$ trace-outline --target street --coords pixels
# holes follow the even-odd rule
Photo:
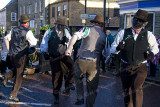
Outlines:
[[[29,75],[23,78],[22,86],[21,87],[18,96],[20,98],[20,102],[16,103],[9,100],[8,98],[11,91],[13,82],[9,81],[6,88],[2,86],[0,86],[0,95],[2,98],[0,101],[0,107],[25,107],[23,106],[32,107],[45,107],[49,106],[60,107],[85,107],[85,105],[79,106],[75,106],[74,104],[76,100],[76,91],[71,91],[69,96],[61,93],[60,96],[60,104],[56,106],[51,104],[53,104],[52,86],[51,80],[51,76],[46,74],[43,74],[37,73],[33,75]],[[98,93],[95,104],[95,107],[124,107],[123,98],[124,95],[122,91],[121,83],[120,78],[113,75],[108,72],[106,72],[100,74],[100,78],[98,90]],[[159,107],[160,105],[160,94],[159,89],[160,91],[160,85],[158,84],[154,84],[146,82],[145,83],[143,87],[144,89],[144,102],[143,107]],[[61,91],[63,91],[65,87],[62,87]],[[85,96],[86,94],[86,86],[85,88]],[[84,85],[86,84],[84,81]]]

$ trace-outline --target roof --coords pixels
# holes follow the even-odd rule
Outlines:
[[[11,0],[3,9],[7,8],[10,4],[11,4],[16,0]]]

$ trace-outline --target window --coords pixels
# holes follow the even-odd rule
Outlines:
[[[60,17],[60,15],[61,7],[59,5],[57,8],[57,16]]]
[[[114,8],[114,17],[119,17],[119,8]]]
[[[11,12],[11,21],[16,21],[16,13],[15,12]]]
[[[37,0],[35,3],[35,13],[37,13]]]
[[[132,24],[133,14],[126,14],[126,15],[125,28],[128,28],[132,26]]]
[[[33,5],[29,5],[28,15],[29,14],[31,14],[32,6]]]
[[[52,7],[52,17],[55,17],[55,7]]]
[[[67,5],[63,5],[63,16],[67,16]]]
[[[41,3],[43,2],[40,0],[39,3],[39,9],[40,13],[42,10],[41,6],[43,5]]]
[[[154,23],[153,25],[154,14],[153,13],[149,13],[148,16],[148,23],[145,27],[145,29],[154,33]],[[132,21],[134,14],[126,14],[125,19],[124,23],[125,21],[124,25],[126,25],[123,27],[128,28],[132,26]]]
[[[25,6],[23,6],[23,14],[25,14]]]

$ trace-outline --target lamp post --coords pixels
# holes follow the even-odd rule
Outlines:
[[[68,28],[69,26],[69,0],[68,1],[68,11],[67,22]]]
[[[105,34],[106,32],[105,24],[106,20],[106,0],[104,0],[104,10],[103,11],[104,15],[104,19],[103,30]]]
[[[108,15],[107,22],[109,28],[109,20],[110,22],[109,15],[109,0],[108,1]]]
[[[85,0],[85,13],[86,15],[86,10],[87,0]]]

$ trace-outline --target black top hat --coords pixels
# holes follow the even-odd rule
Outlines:
[[[148,14],[148,12],[144,10],[139,9],[135,14],[134,17],[141,20],[145,22],[147,22]]]
[[[96,23],[103,24],[104,22],[104,17],[102,16],[98,16],[98,15],[95,17],[96,18],[90,21],[92,23]]]
[[[29,14],[22,14],[20,18],[19,22],[29,22],[30,20],[29,16],[27,15]]]

